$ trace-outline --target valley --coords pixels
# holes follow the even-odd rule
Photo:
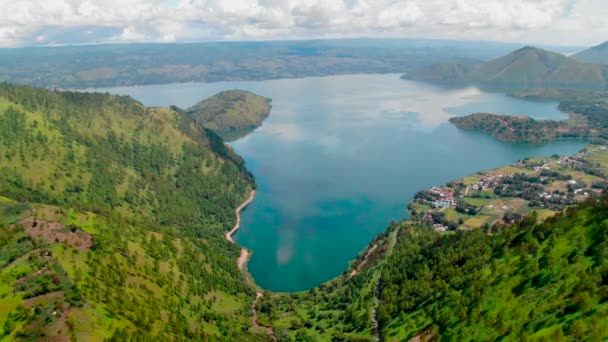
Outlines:
[[[178,81],[282,78],[277,80],[171,84],[62,91],[0,83],[0,340],[108,340],[344,341],[519,340],[600,340],[608,336],[607,227],[608,150],[606,146],[606,66],[578,61],[602,55],[602,46],[568,57],[529,46],[499,58],[500,44],[486,54],[483,61],[419,51],[411,40],[410,53],[419,52],[406,66],[412,73],[307,77],[348,73],[356,63],[373,63],[364,73],[392,72],[397,64],[391,49],[383,50],[382,65],[365,49],[340,68],[330,63],[326,70],[318,66],[319,54],[310,60],[313,72],[269,73],[269,60],[261,71],[250,65],[245,76],[230,68],[216,78],[194,77],[178,67]],[[174,72],[157,79],[126,78],[108,70],[63,79],[58,68],[45,84],[105,85],[96,78],[108,76],[107,85],[176,81]],[[331,41],[347,45],[320,50],[317,43],[263,43],[281,51],[308,44],[326,59],[352,48],[350,41]],[[232,51],[227,45],[193,44],[192,48],[225,48]],[[122,54],[124,49],[104,45],[107,54]],[[248,61],[266,56],[258,50]],[[235,47],[256,49],[258,43]],[[408,78],[442,84],[425,84]]]

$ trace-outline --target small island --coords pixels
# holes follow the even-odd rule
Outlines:
[[[268,116],[271,108],[271,99],[243,90],[230,90],[223,91],[211,97],[197,103],[184,111],[200,124],[213,131],[222,132],[251,129],[252,128],[259,127]]]

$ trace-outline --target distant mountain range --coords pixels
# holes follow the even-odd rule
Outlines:
[[[512,91],[536,88],[550,88],[588,90],[605,90],[608,86],[608,66],[584,63],[568,56],[533,47],[524,47],[502,57],[474,66],[463,64],[442,64],[423,67],[403,76],[403,78],[441,84],[473,84],[487,89]]]
[[[517,44],[482,41],[458,41],[415,39],[336,39],[330,40],[239,42],[117,44],[101,45],[46,47],[32,47],[12,49],[0,49],[0,81],[46,87],[74,88],[103,87],[181,82],[205,82],[291,78],[347,74],[408,72],[414,69],[436,63],[465,63],[485,61],[498,57],[517,48]],[[577,47],[564,47],[552,46],[548,49],[556,51],[577,51]]]
[[[598,45],[590,48],[580,52],[572,56],[574,58],[580,61],[588,63],[604,64],[608,64],[608,41]]]

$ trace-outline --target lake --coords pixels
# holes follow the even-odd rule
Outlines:
[[[558,112],[556,102],[530,102],[496,94],[485,93],[475,88],[447,89],[399,79],[399,75],[349,75],[343,76],[246,82],[192,83],[112,88],[103,91],[130,95],[149,106],[167,106],[172,104],[187,107],[204,98],[226,89],[244,89],[272,98],[273,108],[269,117],[260,128],[231,144],[244,159],[256,178],[258,193],[256,199],[243,213],[241,228],[235,237],[239,243],[254,252],[247,267],[255,280],[262,288],[275,291],[296,291],[309,289],[342,273],[354,257],[380,232],[390,223],[407,217],[406,206],[417,191],[468,175],[477,171],[509,164],[525,157],[575,153],[586,144],[581,141],[560,141],[539,145],[501,142],[484,134],[458,130],[446,121],[450,117],[480,111],[508,114],[521,114],[543,119],[567,118],[565,114]]]

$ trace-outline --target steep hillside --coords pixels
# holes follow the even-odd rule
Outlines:
[[[398,242],[382,270],[382,292],[378,316],[385,340],[407,340],[416,336],[423,339],[441,336],[441,340],[475,341],[512,340],[602,340],[608,336],[608,198],[595,199],[539,224],[533,215],[512,226],[445,234],[439,234],[409,225],[400,230]]]
[[[436,66],[431,69],[420,69],[405,75],[407,79],[426,81],[436,83],[447,83],[455,79],[460,80],[465,80],[469,83],[492,90],[511,91],[539,88],[575,89],[584,90],[605,90],[608,86],[608,67],[599,65],[582,63],[576,60],[557,53],[531,47],[525,47],[505,56],[483,63],[463,74],[462,71],[455,73],[453,66]]]
[[[147,108],[128,97],[71,92],[59,92],[0,84],[0,187],[0,266],[0,333],[7,338],[37,339],[44,336],[93,340],[113,337],[121,341],[130,335],[141,340],[194,338],[200,339],[215,335],[231,340],[242,340],[254,333],[248,310],[254,295],[235,265],[240,249],[224,240],[224,234],[235,221],[234,208],[247,197],[253,183],[242,162],[213,132],[203,129],[187,116],[165,108]]]
[[[195,121],[212,130],[218,131],[237,130],[250,128],[260,126],[263,120],[269,115],[271,107],[269,99],[244,90],[232,90],[221,92],[190,107],[186,111]]]
[[[572,56],[574,58],[582,62],[588,63],[603,64],[608,64],[608,41],[601,44],[590,48],[580,52]]]

